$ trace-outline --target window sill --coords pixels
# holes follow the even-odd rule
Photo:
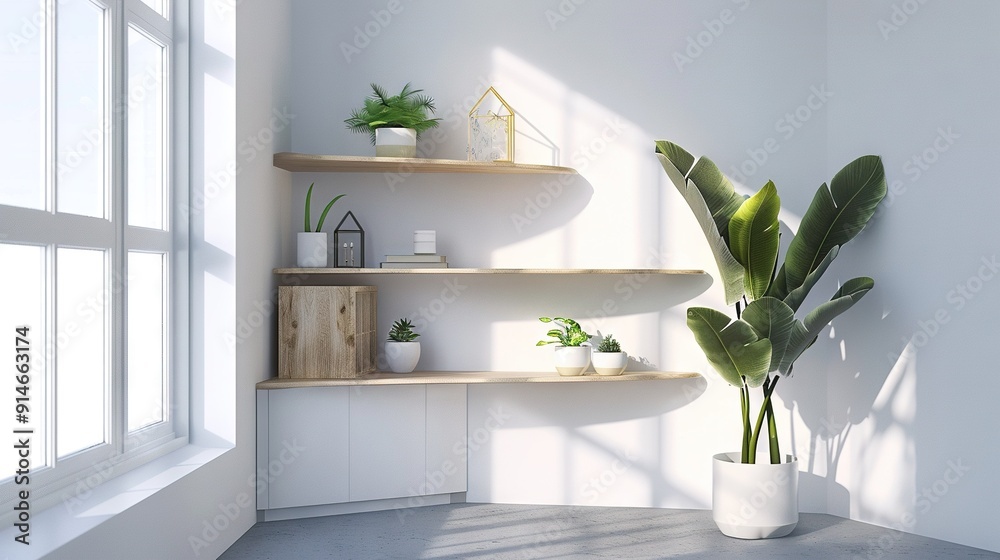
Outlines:
[[[55,551],[115,516],[125,511],[221,456],[232,448],[210,448],[188,445],[98,485],[84,498],[55,504],[37,513],[31,511],[29,543],[24,549],[32,557],[42,557]],[[9,549],[19,545],[13,541],[20,533],[16,527],[9,526],[0,532],[0,541]]]

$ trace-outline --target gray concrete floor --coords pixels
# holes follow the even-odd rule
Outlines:
[[[789,536],[778,539],[747,541],[725,537],[715,527],[709,510],[690,510],[475,504],[455,504],[404,510],[366,513],[257,524],[219,558],[223,560],[306,559],[427,559],[450,558],[500,559],[606,558],[621,559],[668,558],[865,559],[1000,559],[1000,554],[900,532],[824,514],[801,514],[799,524]]]

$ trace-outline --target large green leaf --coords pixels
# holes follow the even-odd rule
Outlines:
[[[762,385],[767,375],[771,357],[771,342],[766,339],[760,339],[751,325],[741,320],[731,321],[724,313],[708,308],[694,307],[687,310],[687,324],[708,360],[725,381],[734,386],[741,387],[744,379],[749,387],[758,387]]]
[[[753,300],[763,297],[770,284],[778,256],[780,231],[778,219],[780,208],[780,200],[773,182],[769,181],[755,195],[745,200],[733,216],[729,225],[731,252],[736,259],[744,268],[744,288]]]
[[[838,246],[832,248],[817,268],[807,275],[802,285],[788,293],[782,300],[794,311],[797,311],[800,306],[811,289],[827,269],[839,253],[840,248]]]
[[[782,301],[772,297],[764,297],[749,303],[742,315],[742,320],[751,325],[759,338],[771,340],[771,358],[768,371],[773,371],[777,369],[784,354],[795,322],[794,311]]]
[[[822,304],[812,311],[801,321],[795,321],[787,346],[778,368],[781,374],[791,377],[791,369],[794,362],[816,339],[822,329],[836,317],[851,307],[873,288],[874,280],[868,277],[860,277],[846,281],[834,295],[829,302]]]
[[[863,229],[886,194],[886,181],[883,166],[880,157],[868,155],[858,158],[839,171],[832,180],[829,188],[824,184],[820,187],[802,220],[797,234],[790,244],[783,267],[785,274],[785,289],[791,291],[802,285],[809,273],[816,269],[832,249],[849,241]]]
[[[686,201],[700,225],[713,253],[720,274],[727,306],[740,300],[744,292],[744,268],[733,256],[726,241],[720,233],[711,209],[705,200],[700,189],[691,181],[687,181],[682,173],[669,158],[661,153],[657,153],[657,157],[668,176]]]
[[[691,154],[679,146],[669,141],[660,140],[655,142],[656,148],[656,152],[664,155],[680,173],[685,178],[696,160]],[[682,186],[685,181],[681,181]]]
[[[724,239],[729,240],[729,222],[746,197],[737,194],[730,181],[709,158],[703,156],[692,164],[693,156],[675,144],[665,141],[656,141],[656,152],[663,155],[678,172],[688,181],[692,182],[700,192],[716,223],[717,228]],[[668,175],[678,188],[688,183],[681,183],[668,169]]]

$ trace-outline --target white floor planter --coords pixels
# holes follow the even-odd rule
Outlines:
[[[626,352],[597,352],[595,351],[592,356],[592,361],[594,368],[598,375],[609,376],[621,375],[626,368],[628,359]]]
[[[419,360],[420,354],[420,342],[404,342],[386,341],[385,348],[386,357],[390,370],[395,373],[409,373],[414,370]]]
[[[722,533],[731,537],[746,539],[778,538],[787,535],[795,528],[798,521],[798,463],[795,457],[788,455],[783,463],[775,465],[768,463],[765,451],[762,464],[760,455],[757,464],[740,464],[740,452],[717,454],[713,456],[713,518]]]
[[[408,128],[379,128],[375,130],[376,136],[376,157],[393,157],[412,158],[416,157],[416,130]]]
[[[554,355],[555,367],[559,374],[563,376],[576,376],[581,375],[586,371],[590,364],[591,352],[591,346],[585,346],[570,347],[566,346],[556,346]]]
[[[297,267],[327,267],[328,252],[327,245],[327,233],[323,232],[299,232],[297,235]]]

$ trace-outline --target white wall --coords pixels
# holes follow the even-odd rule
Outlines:
[[[1000,62],[1000,6],[996,2],[967,0],[959,2],[829,2],[828,15],[830,88],[839,94],[830,103],[829,166],[831,171],[859,150],[881,153],[893,192],[865,239],[851,249],[850,272],[871,271],[878,284],[861,311],[839,321],[847,347],[843,362],[832,343],[826,356],[838,358],[836,366],[824,364],[821,347],[810,364],[829,370],[828,425],[833,433],[849,433],[837,470],[830,505],[832,513],[999,551],[995,506],[1000,497],[993,467],[1000,458],[1000,450],[991,436],[1000,426],[993,398],[1000,388],[995,365],[995,316],[1000,307],[1000,284],[995,210],[1000,204],[991,163],[1000,149],[999,76],[993,70]]]
[[[863,273],[876,277],[876,291],[836,323],[798,365],[796,378],[782,384],[780,411],[794,420],[783,442],[803,460],[802,510],[828,512],[1000,551],[999,538],[987,531],[998,489],[987,474],[999,451],[977,435],[998,426],[987,400],[998,386],[980,342],[998,298],[980,258],[992,262],[996,235],[987,221],[997,197],[978,161],[997,151],[995,100],[998,6],[985,0],[954,5],[892,0],[841,2],[766,0],[481,3],[443,0],[430,5],[403,0],[336,3],[303,0],[292,4],[292,108],[301,118],[293,124],[292,149],[302,152],[371,155],[366,139],[346,132],[342,121],[376,82],[396,91],[409,80],[436,98],[443,126],[419,144],[427,157],[464,158],[464,113],[487,84],[494,84],[519,113],[518,160],[575,166],[582,174],[561,184],[540,176],[413,175],[399,184],[379,174],[295,174],[287,235],[297,230],[305,187],[314,180],[322,199],[347,192],[332,216],[352,209],[369,231],[369,264],[387,253],[406,252],[412,229],[437,228],[440,248],[456,266],[611,266],[714,267],[694,222],[652,157],[652,140],[665,137],[712,158],[748,192],[774,179],[785,204],[784,220],[793,230],[818,186],[852,158],[865,153],[881,154],[898,193],[863,236],[847,248],[816,293],[833,293],[837,282]],[[425,367],[545,369],[548,355],[531,346],[543,330],[533,316],[571,312],[603,331],[610,330],[659,367],[703,371],[708,385],[662,384],[654,388],[588,388],[470,392],[470,410],[506,404],[512,416],[473,457],[469,499],[708,507],[710,455],[736,442],[736,393],[710,373],[682,322],[687,304],[720,305],[719,289],[674,285],[673,297],[645,292],[608,319],[593,313],[604,299],[622,300],[605,286],[571,288],[577,300],[553,310],[545,298],[559,286],[510,288],[503,299],[489,282],[469,283],[458,302],[426,315],[443,285],[395,281],[381,283],[380,325],[402,314],[424,319]],[[641,457],[594,501],[585,483],[611,467],[617,453],[631,446]],[[949,127],[959,137],[937,141],[944,150],[918,177],[912,163]],[[884,38],[879,26],[898,9],[908,21]],[[962,206],[941,196],[959,189],[975,194]],[[947,319],[925,339],[914,335],[937,316]],[[511,470],[535,477],[534,492],[519,486]],[[523,452],[543,454],[534,469],[518,463]],[[975,298],[951,295],[957,284],[968,284]],[[486,421],[485,414],[472,414],[469,430]],[[909,352],[897,357],[912,336]]]

